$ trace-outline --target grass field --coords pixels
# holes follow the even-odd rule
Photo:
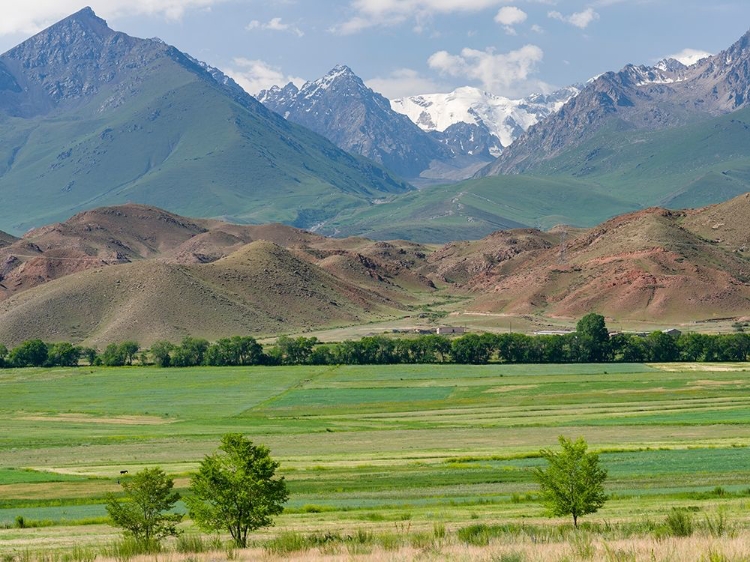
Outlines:
[[[454,531],[472,524],[559,526],[568,521],[546,519],[528,468],[539,464],[538,449],[556,446],[557,436],[585,437],[609,472],[607,490],[613,497],[600,512],[583,520],[598,525],[648,526],[645,522],[661,521],[674,506],[690,508],[699,522],[724,505],[742,539],[750,502],[750,384],[746,364],[721,364],[694,369],[680,365],[545,365],[223,368],[160,369],[154,368],[19,370],[0,371],[0,554],[12,556],[27,549],[65,550],[75,545],[97,545],[113,540],[118,531],[105,525],[104,495],[119,491],[120,470],[134,471],[156,464],[175,477],[177,487],[183,489],[202,456],[216,449],[221,434],[235,430],[269,446],[289,484],[291,498],[276,527],[256,534],[258,545],[282,532],[432,533],[436,524],[447,527],[446,545],[460,548]],[[32,528],[15,528],[18,515]]]

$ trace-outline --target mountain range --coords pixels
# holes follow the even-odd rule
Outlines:
[[[602,130],[635,131],[653,131],[690,125],[698,120],[727,114],[746,107],[750,102],[750,31],[729,48],[716,55],[703,58],[689,67],[673,59],[667,59],[652,67],[628,65],[618,72],[606,72],[591,82],[556,113],[524,134],[490,166],[482,171],[481,175],[528,172],[590,141]],[[597,164],[597,155],[592,155],[590,167]]]
[[[343,149],[366,157],[381,164],[420,186],[468,178],[501,153],[503,149],[533,124],[554,112],[579,91],[577,87],[566,88],[549,95],[536,95],[520,100],[511,100],[467,87],[448,94],[424,95],[390,101],[370,88],[346,65],[338,65],[320,79],[306,83],[299,89],[292,83],[260,91],[258,100],[285,118],[321,134]]]
[[[65,19],[0,56],[0,218],[0,228],[19,234],[32,226],[68,217],[81,209],[130,201],[159,205],[188,214],[229,217],[237,221],[260,223],[274,220],[309,227],[347,207],[366,206],[383,197],[411,190],[410,186],[377,164],[339,149],[324,138],[269,111],[226,76],[158,40],[137,39],[110,29],[89,7]]]
[[[731,199],[750,190],[750,110],[747,106],[747,91],[750,86],[750,33],[725,51],[687,67],[676,60],[665,60],[652,67],[628,65],[622,71],[606,73],[592,81],[554,113],[532,126],[471,180],[404,195],[376,207],[343,213],[331,220],[328,226],[344,234],[366,233],[377,237],[402,237],[426,241],[480,238],[495,230],[520,225],[549,228],[560,223],[590,227],[620,213],[656,206],[675,209],[699,207]]]
[[[373,91],[345,65],[299,89],[292,85],[266,91],[261,100],[283,114],[274,113],[221,72],[156,39],[138,39],[112,30],[89,9],[83,9],[0,56],[0,228],[15,237],[35,226],[62,220],[89,208],[131,202],[152,205],[188,216],[220,218],[249,225],[276,221],[333,236],[363,235],[380,239],[400,238],[433,243],[480,238],[500,229],[527,227],[546,229],[562,223],[588,228],[618,214],[654,206],[673,208],[701,207],[750,191],[750,110],[747,106],[750,59],[748,35],[724,52],[688,67],[670,59],[651,67],[631,65],[555,94],[513,101],[469,89],[391,102]]]
[[[132,204],[83,212],[67,221],[32,230],[19,239],[2,234],[0,254],[0,342],[9,345],[34,337],[96,344],[135,339],[145,345],[159,339],[178,340],[187,335],[213,338],[241,334],[268,335],[400,319],[425,310],[459,311],[485,318],[485,328],[514,316],[575,319],[595,309],[616,322],[681,322],[719,318],[747,319],[750,314],[750,230],[750,193],[721,204],[695,210],[672,211],[654,207],[619,216],[591,229],[517,229],[498,232],[478,241],[453,242],[439,247],[401,241],[377,242],[362,238],[328,238],[282,225],[251,226],[182,217],[156,208]]]

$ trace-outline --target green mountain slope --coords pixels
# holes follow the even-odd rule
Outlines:
[[[156,205],[191,216],[220,216],[243,222],[280,221],[306,228],[345,209],[367,206],[371,200],[412,189],[377,165],[342,151],[325,139],[270,112],[225,77],[214,74],[175,49],[155,40],[139,40],[111,30],[87,8],[59,23],[0,57],[0,195],[0,228],[15,234],[37,225],[66,218],[83,209],[131,201]]]
[[[699,120],[691,125],[659,131],[622,131],[613,125],[599,132],[591,139],[579,147],[531,168],[530,173],[555,177],[571,177],[588,184],[599,193],[606,193],[621,199],[647,205],[661,204],[673,208],[697,207],[725,200],[750,190],[750,109],[746,108],[724,116]]]
[[[358,233],[377,238],[405,237],[425,242],[445,242],[449,240],[479,238],[495,230],[523,225],[547,228],[561,223],[589,227],[619,214],[655,205],[671,208],[694,208],[725,201],[750,190],[750,109],[743,109],[731,114],[713,118],[704,118],[688,126],[658,131],[634,131],[613,122],[580,146],[535,166],[523,175],[492,176],[395,197],[389,203],[351,212],[331,222],[340,232],[348,234]]]
[[[395,197],[389,202],[342,215],[326,224],[326,229],[333,229],[337,233],[349,235],[361,234],[378,239],[404,238],[427,243],[444,243],[455,240],[479,239],[497,230],[531,226],[545,229],[560,224],[592,226],[606,218],[639,208],[636,204],[605,193],[598,193],[587,183],[574,178],[525,176],[490,177],[427,189]]]

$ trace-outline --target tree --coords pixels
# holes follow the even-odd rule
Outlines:
[[[61,343],[50,344],[48,347],[48,356],[46,365],[51,366],[60,366],[73,367],[77,366],[82,352],[82,348],[74,346],[68,342],[59,342]]]
[[[577,324],[576,329],[576,333],[580,346],[580,360],[586,362],[599,362],[609,360],[609,336],[604,317],[595,313],[590,313],[581,318]]]
[[[492,349],[488,344],[487,339],[484,340],[479,336],[475,334],[468,334],[452,341],[451,354],[455,363],[464,364],[486,364],[489,360]]]
[[[120,344],[119,349],[120,353],[124,356],[126,364],[131,365],[139,350],[140,346],[137,342],[133,341],[126,341]]]
[[[24,342],[10,351],[7,361],[11,365],[17,367],[41,367],[46,363],[48,356],[48,346],[42,341],[38,339],[32,339]]]
[[[645,339],[649,353],[648,360],[656,362],[670,362],[679,360],[680,352],[675,337],[666,333],[658,331],[653,331]]]
[[[0,368],[4,367],[5,365],[5,359],[7,355],[8,351],[5,345],[4,345],[0,343]]]
[[[547,468],[534,468],[534,476],[541,489],[542,500],[548,507],[553,516],[572,515],[574,524],[577,528],[579,516],[596,512],[605,502],[607,498],[603,488],[603,483],[607,476],[607,471],[599,466],[599,459],[596,453],[587,453],[587,444],[582,437],[573,442],[560,435],[559,440],[562,449],[559,453],[547,449],[540,451],[541,457],[548,461]]]
[[[127,501],[119,501],[111,492],[107,497],[106,508],[115,526],[122,527],[127,534],[131,535],[144,551],[150,550],[164,537],[177,534],[176,525],[182,518],[180,514],[169,513],[180,498],[179,493],[173,491],[174,481],[165,474],[161,468],[146,468],[121,483]]]
[[[191,518],[203,529],[211,531],[228,530],[236,546],[243,548],[247,546],[247,536],[249,531],[272,524],[272,517],[281,513],[288,494],[284,477],[274,477],[279,463],[271,459],[269,450],[263,445],[255,445],[240,434],[225,434],[218,452],[203,459],[197,473],[192,477],[190,489],[191,495],[186,500]]]
[[[171,359],[170,352],[174,349],[174,345],[168,341],[157,341],[152,344],[150,350],[154,363],[159,367],[169,367],[171,364]]]
[[[102,363],[106,366],[124,366],[126,361],[126,356],[122,347],[114,343],[112,343],[107,346],[102,354],[101,359]]]
[[[84,347],[81,352],[82,356],[85,357],[90,366],[92,366],[95,364],[98,357],[98,351],[94,348],[88,347]]]
[[[180,346],[176,347],[171,357],[171,365],[178,367],[186,367],[202,365],[204,362],[204,358],[210,344],[207,340],[200,338],[194,338],[186,336],[182,341]]]
[[[270,352],[274,355],[278,357],[280,363],[284,365],[299,365],[307,363],[314,348],[318,341],[315,337],[310,338],[300,337],[292,339],[286,336],[280,336],[277,340],[275,348]]]

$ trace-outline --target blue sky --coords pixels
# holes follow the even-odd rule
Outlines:
[[[478,86],[501,96],[516,97],[584,81],[607,70],[618,70],[627,63],[652,64],[664,57],[691,49],[700,53],[715,53],[729,46],[750,29],[750,3],[746,0],[249,0],[88,0],[89,5],[115,29],[140,37],[157,37],[227,72],[252,93],[270,85],[319,78],[338,63],[347,64],[372,87],[389,97],[446,91],[465,85]],[[0,10],[0,53],[39,30],[86,5],[87,0],[25,0]]]

